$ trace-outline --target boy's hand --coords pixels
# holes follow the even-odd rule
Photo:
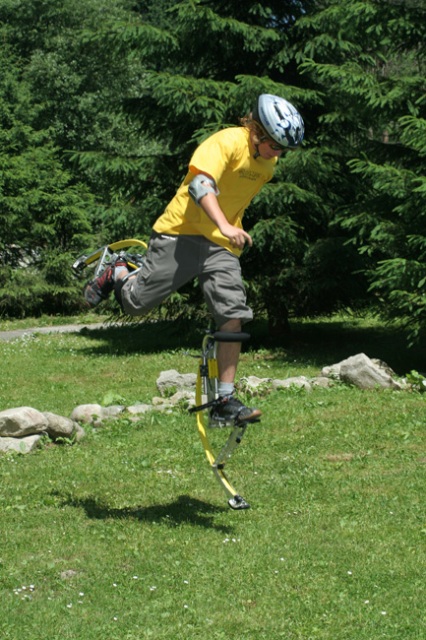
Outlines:
[[[251,236],[242,229],[229,223],[219,205],[216,195],[212,193],[207,193],[200,201],[200,205],[207,215],[217,226],[222,234],[229,239],[230,245],[235,248],[242,250],[246,243],[251,247],[253,243]]]
[[[243,249],[246,243],[252,247],[253,241],[250,235],[244,230],[234,226],[229,225],[224,229],[220,229],[222,234],[229,239],[231,246],[241,250]]]

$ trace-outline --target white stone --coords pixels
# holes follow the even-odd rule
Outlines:
[[[13,451],[19,453],[24,454],[28,453],[37,448],[39,441],[43,435],[37,434],[32,435],[20,438],[12,437],[0,437],[0,451],[2,452]]]
[[[5,410],[0,412],[0,436],[20,438],[29,435],[46,432],[48,426],[48,422],[45,416],[39,411],[33,408],[24,406]]]
[[[161,395],[165,396],[170,389],[178,390],[187,389],[194,389],[196,385],[196,379],[197,377],[195,373],[181,374],[173,369],[161,372],[159,377],[157,380],[157,387]]]
[[[94,424],[98,422],[101,418],[103,413],[103,409],[101,405],[97,404],[86,404],[75,407],[71,414],[70,419],[80,423],[81,422],[89,424]]]
[[[299,388],[303,388],[307,391],[311,391],[312,389],[311,385],[308,379],[304,376],[299,376],[297,377],[292,377],[282,380],[278,380],[276,379],[272,381],[272,387],[275,389],[295,387]]]
[[[77,427],[77,423],[69,418],[64,417],[50,412],[44,412],[44,416],[45,416],[48,422],[47,431],[49,436],[54,440],[61,438],[72,438]]]
[[[152,410],[152,406],[148,404],[138,404],[127,407],[126,411],[131,414],[134,415],[142,414],[147,413],[147,412]]]
[[[343,382],[354,385],[362,389],[370,389],[378,387],[399,389],[400,385],[387,373],[385,369],[377,365],[366,355],[362,353],[351,357],[340,363],[340,377]]]

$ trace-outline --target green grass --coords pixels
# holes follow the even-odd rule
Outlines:
[[[37,327],[42,327],[57,326],[76,323],[81,324],[92,324],[106,321],[108,317],[107,315],[102,315],[94,311],[89,310],[87,313],[76,316],[72,316],[64,317],[59,315],[55,316],[48,316],[44,315],[37,318],[9,319],[0,318],[0,331],[6,331],[18,329],[27,329]]]
[[[229,464],[229,477],[253,508],[243,512],[231,511],[206,462],[193,420],[181,409],[172,414],[150,414],[133,423],[124,418],[98,429],[88,429],[86,439],[74,446],[47,445],[31,454],[0,456],[2,545],[0,550],[1,638],[5,640],[101,640],[166,640],[278,640],[423,640],[426,632],[424,602],[425,546],[425,397],[416,393],[360,390],[338,386],[309,393],[291,390],[270,393],[254,401],[265,412],[261,423],[250,427],[241,446]],[[128,402],[149,401],[157,393],[155,382],[161,370],[195,371],[195,361],[186,353],[197,354],[200,336],[161,324],[142,327],[112,328],[70,335],[40,335],[0,345],[4,375],[0,383],[0,409],[24,404],[66,415],[80,402],[100,402],[109,391],[122,394]],[[291,344],[274,346],[266,341],[262,326],[253,327],[253,350],[244,352],[239,374],[281,378],[293,375],[316,375],[323,366],[360,351],[385,360],[401,374],[421,367],[425,352],[407,350],[401,334],[372,324],[342,321],[296,324]]]

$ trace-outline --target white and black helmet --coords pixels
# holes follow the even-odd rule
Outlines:
[[[269,94],[261,94],[258,98],[257,103],[252,113],[253,119],[261,125],[267,136],[283,147],[288,148],[294,148],[298,146],[302,143],[304,135],[304,123],[302,117],[293,105],[283,98]]]

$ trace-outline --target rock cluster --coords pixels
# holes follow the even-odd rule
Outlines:
[[[21,407],[9,409],[0,412],[0,451],[15,451],[21,453],[27,453],[37,447],[42,436],[46,436],[55,443],[79,441],[85,434],[82,424],[100,426],[104,421],[124,414],[131,419],[137,420],[140,415],[150,411],[172,411],[176,405],[183,404],[189,407],[195,404],[195,396],[196,374],[181,374],[175,370],[169,370],[161,373],[157,381],[160,397],[153,397],[151,404],[138,404],[126,407],[121,405],[103,407],[98,404],[88,404],[76,406],[69,418],[47,412],[42,412],[30,407]],[[239,385],[247,392],[254,394],[261,388],[284,389],[295,387],[310,391],[316,386],[329,387],[338,381],[356,386],[362,389],[385,388],[400,390],[407,386],[401,381],[397,381],[394,372],[383,362],[371,359],[362,353],[322,369],[320,376],[309,379],[305,376],[293,377],[285,379],[260,378],[252,376],[240,379]]]
[[[37,447],[40,440],[43,436],[48,436],[53,442],[78,441],[84,436],[84,430],[75,420],[47,412],[42,412],[30,407],[19,407],[5,410],[0,412],[0,451],[15,451],[21,453],[27,453]]]

